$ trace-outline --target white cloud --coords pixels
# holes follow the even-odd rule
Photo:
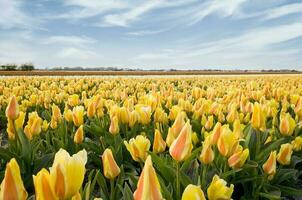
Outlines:
[[[129,32],[126,34],[133,36],[141,36],[152,35],[161,33],[166,31],[169,29],[162,29],[158,30],[144,30]]]
[[[1,28],[7,29],[15,27],[20,28],[30,27],[31,25],[31,19],[23,12],[21,8],[22,6],[22,1],[18,0],[0,0],[0,28],[3,27]]]
[[[97,41],[91,38],[84,36],[50,36],[50,37],[43,39],[42,44],[46,44],[67,45],[81,46],[91,44],[98,42]]]
[[[85,60],[89,59],[94,58],[97,56],[101,56],[96,53],[92,51],[84,49],[82,49],[71,47],[66,47],[68,48],[64,48],[57,53],[57,56],[60,58],[68,58],[78,60]]]
[[[295,4],[290,4],[279,7],[266,11],[265,18],[268,19],[272,19],[280,17],[291,14],[300,13],[302,13],[302,3],[293,3]]]

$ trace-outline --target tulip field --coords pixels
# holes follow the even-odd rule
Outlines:
[[[91,200],[206,200],[216,200],[299,199],[302,195],[302,75],[264,75],[246,76],[239,76],[180,76],[108,77],[94,76],[62,77],[1,77],[0,85],[0,200]]]

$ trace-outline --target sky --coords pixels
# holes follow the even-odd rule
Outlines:
[[[251,70],[268,69],[291,69],[302,70],[302,0],[296,0],[0,0],[0,64],[11,63],[17,64],[31,62],[38,68],[65,67],[109,67],[155,69],[247,69]]]

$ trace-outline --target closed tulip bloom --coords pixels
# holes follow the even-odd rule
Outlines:
[[[146,106],[140,105],[136,107],[136,109],[139,115],[138,121],[142,124],[145,125],[150,123],[151,119],[151,115],[152,115],[151,111],[151,107],[150,106]]]
[[[171,128],[169,128],[168,133],[166,140],[167,145],[170,147],[172,143],[177,137],[185,124],[185,120],[186,114],[184,112],[180,112],[177,116],[176,119],[173,124]]]
[[[215,155],[213,149],[212,151],[211,136],[207,136],[204,142],[203,141],[202,151],[200,155],[199,160],[204,164],[209,164],[213,162],[214,158]]]
[[[72,94],[74,95],[70,95],[68,99],[68,104],[73,107],[78,105],[80,102],[79,96],[76,94]]]
[[[264,171],[268,176],[269,174],[269,179],[272,179],[274,175],[276,172],[276,153],[277,155],[276,151],[272,151],[270,154],[269,158],[267,160],[263,165],[262,167]]]
[[[74,125],[78,127],[84,123],[84,107],[82,106],[77,106],[73,108],[73,119]]]
[[[12,96],[10,100],[6,109],[6,117],[11,120],[16,120],[19,116],[19,106],[17,100],[15,96]]]
[[[83,142],[84,138],[84,134],[83,125],[81,125],[77,130],[74,136],[74,142],[77,144],[81,144]]]
[[[296,151],[300,151],[302,148],[302,137],[301,136],[297,136],[291,143],[293,147],[293,150]]]
[[[204,127],[205,127],[205,129],[209,131],[210,130],[211,130],[213,126],[214,120],[213,116],[211,116],[213,115],[209,116],[207,121]]]
[[[170,147],[169,152],[173,159],[179,162],[184,160],[188,158],[191,154],[193,146],[191,137],[192,133],[191,125],[190,125],[189,121],[187,121],[177,138],[174,140]]]
[[[182,199],[180,200],[206,200],[205,196],[204,195],[203,191],[202,191],[200,186],[196,186],[196,185],[189,184],[185,189],[182,195]]]
[[[226,156],[224,157],[228,157],[230,156],[237,150],[238,146],[238,140],[234,134],[229,128],[228,126],[224,126],[223,128],[222,126],[222,131],[217,143],[217,147],[221,155]]]
[[[219,123],[218,121],[214,127],[212,134],[212,144],[217,144],[219,138],[222,130],[222,127],[220,121]]]
[[[7,124],[7,128],[6,130],[8,134],[8,138],[11,140],[14,140],[16,135],[14,124],[14,121],[13,120],[9,120],[9,118]]]
[[[133,111],[129,113],[129,127],[131,128],[137,123],[139,116],[138,112],[134,110]]]
[[[277,160],[280,164],[285,165],[289,165],[291,161],[291,157],[293,152],[293,146],[291,144],[287,143],[286,144],[282,144],[278,154],[277,155]]]
[[[228,186],[227,188],[227,183],[225,180],[221,179],[220,179],[218,175],[215,175],[212,180],[212,181],[207,190],[208,198],[210,200],[230,200],[233,192],[234,190],[234,186],[232,183],[229,188]]]
[[[122,106],[119,110],[119,115],[121,123],[126,124],[129,122],[129,112],[127,108],[123,107]]]
[[[240,145],[241,148],[239,150],[229,157],[228,162],[229,166],[234,169],[238,169],[242,167],[246,161],[249,155],[249,149],[245,149],[244,151]]]
[[[48,124],[47,120],[43,120],[42,125],[42,129],[43,131],[47,131],[49,126],[49,122]]]
[[[158,129],[156,129],[154,135],[153,150],[153,152],[157,153],[161,153],[161,152],[165,151],[166,145],[165,141],[164,141],[160,132]]]
[[[67,122],[72,122],[73,120],[73,113],[70,109],[66,109],[64,112],[64,117]]]
[[[84,179],[85,169],[85,165],[87,161],[87,152],[84,150],[79,151],[78,153],[71,156],[69,154],[66,150],[61,149],[56,153],[52,167],[50,168],[50,172],[51,178],[53,182],[55,194],[61,199],[67,199],[77,194],[82,184]]]
[[[141,173],[137,184],[137,188],[133,194],[134,200],[163,200],[163,197],[162,197],[160,184],[157,177],[155,170],[153,167],[152,163],[151,156],[148,156],[145,163],[144,167]]]
[[[133,159],[134,160],[138,162],[143,161],[145,160],[148,154],[147,153],[150,147],[150,142],[148,138],[144,136],[140,135],[139,135],[135,137],[137,138],[131,138],[128,144],[127,140],[126,142],[125,140],[124,143],[127,149],[130,153]]]
[[[53,104],[52,107],[52,116],[50,124],[50,126],[52,129],[56,129],[59,123],[60,124],[62,120],[62,118],[61,112],[58,106]]]
[[[293,119],[289,113],[284,114],[286,115],[281,115],[280,118],[280,122],[279,129],[281,134],[285,136],[289,136],[292,135],[295,129],[296,123],[294,119]]]
[[[266,127],[265,122],[266,124],[266,119],[265,114],[260,104],[256,102],[253,107],[253,112],[251,122],[253,128],[258,129],[263,131]]]
[[[38,135],[41,133],[42,120],[39,116],[37,112],[33,112],[29,114],[29,116],[27,124],[24,129],[24,131],[29,140],[31,140],[33,136],[37,136]]]
[[[18,164],[14,157],[7,163],[3,181],[2,182],[0,188],[0,199],[3,200],[26,200],[28,195],[24,187],[20,172],[20,169]]]
[[[91,99],[88,103],[87,108],[87,115],[89,118],[93,118],[94,117],[96,113],[96,109],[95,102],[92,100]]]
[[[118,118],[117,116],[113,116],[111,120],[110,126],[109,128],[109,132],[113,135],[115,135],[119,133],[119,123]]]
[[[103,170],[104,176],[109,179],[113,179],[119,175],[120,173],[120,169],[117,164],[113,156],[111,149],[109,149],[107,148],[104,152],[102,156]]]
[[[21,111],[18,113],[20,113],[19,116],[15,121],[15,126],[16,130],[21,129],[23,129],[24,122],[26,113],[25,113]]]
[[[233,124],[233,133],[235,134],[236,138],[243,138],[243,132],[241,128],[240,120],[238,119],[236,119]]]
[[[54,190],[54,186],[52,180],[51,182],[51,177],[48,171],[44,168],[36,175],[37,176],[33,175],[33,180],[35,188],[35,198],[38,200],[58,200],[58,198],[55,193]]]

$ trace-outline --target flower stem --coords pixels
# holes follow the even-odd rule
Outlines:
[[[179,164],[180,163],[176,162],[177,167],[176,178],[176,193],[177,199],[180,199],[180,184],[179,175],[180,171],[179,168]]]
[[[114,186],[114,179],[110,179],[110,188],[111,188],[110,192],[111,192],[110,196],[110,200],[114,200],[115,189]]]

